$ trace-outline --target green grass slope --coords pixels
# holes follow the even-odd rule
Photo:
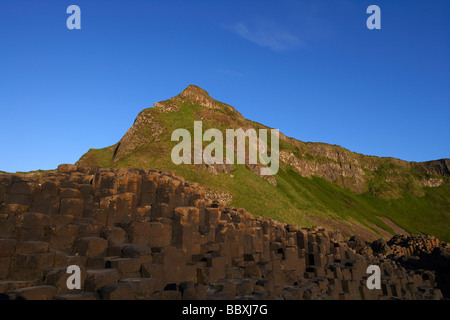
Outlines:
[[[293,154],[301,165],[280,161],[280,170],[275,176],[276,186],[256,174],[244,165],[234,165],[232,171],[213,174],[203,166],[191,165],[174,165],[170,159],[171,150],[179,142],[171,142],[172,131],[179,128],[188,129],[193,137],[193,124],[195,120],[203,120],[203,132],[209,128],[217,128],[223,132],[229,128],[268,128],[262,125],[245,119],[236,111],[227,105],[214,101],[214,108],[204,106],[203,96],[186,96],[181,99],[177,97],[167,101],[177,109],[171,112],[157,107],[143,110],[137,119],[152,119],[151,125],[136,121],[134,130],[117,144],[103,149],[91,149],[77,161],[78,165],[170,170],[190,181],[198,182],[208,190],[229,195],[231,199],[230,205],[243,208],[257,216],[269,217],[284,222],[308,227],[316,224],[340,230],[346,236],[367,232],[366,238],[374,238],[395,231],[377,217],[385,217],[410,233],[433,235],[445,241],[450,241],[450,186],[448,178],[428,169],[428,165],[410,163],[395,159],[366,156],[351,152],[341,147],[324,144],[306,143],[289,138],[280,139],[280,150]],[[330,182],[329,170],[349,163],[359,166],[361,175],[355,177],[343,176]],[[312,164],[320,168],[317,172],[308,176],[299,172],[303,163]],[[439,186],[428,187],[420,181],[436,181],[444,180]],[[119,148],[123,148],[126,143],[127,151],[119,160],[116,156]],[[155,122],[162,130],[155,134]],[[359,179],[359,187],[354,189],[355,179]]]

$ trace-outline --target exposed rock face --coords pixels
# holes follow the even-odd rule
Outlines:
[[[441,160],[436,160],[424,162],[423,164],[425,165],[427,173],[433,174],[437,174],[443,176],[450,177],[450,159],[439,159]],[[419,163],[417,164],[414,165],[420,166],[421,164]]]
[[[292,166],[301,176],[305,177],[316,176],[321,177],[340,186],[358,193],[369,191],[367,183],[382,171],[384,166],[390,166],[388,174],[384,179],[386,183],[402,186],[409,182],[419,186],[436,187],[448,182],[449,172],[449,159],[444,159],[418,163],[414,162],[409,162],[392,158],[380,158],[371,156],[367,156],[355,153],[338,146],[333,146],[321,143],[305,143],[287,138],[291,143],[295,144],[304,150],[304,154],[299,156],[288,150],[284,150],[280,151],[280,161]],[[419,178],[405,175],[410,170],[414,170],[423,177]],[[310,154],[310,157],[304,157],[305,154]],[[427,175],[436,175],[433,177],[427,177]]]
[[[409,238],[395,238],[390,242],[372,246],[355,237],[346,243],[339,233],[318,227],[306,229],[254,216],[242,209],[226,207],[223,203],[206,199],[204,189],[170,173],[151,170],[94,168],[61,165],[55,173],[47,174],[40,178],[26,178],[14,175],[0,175],[0,293],[6,293],[10,298],[41,299],[265,299],[442,299],[442,294],[438,288],[434,272],[422,270],[408,271],[399,265],[396,255],[389,259],[389,254],[400,252]],[[382,289],[369,290],[365,285],[367,277],[366,270],[369,264],[378,264],[382,271]],[[66,285],[67,276],[66,270],[69,265],[78,265],[81,269],[81,289],[69,290]],[[439,256],[448,258],[448,246],[435,239],[424,247],[442,252]]]
[[[114,152],[113,161],[116,162],[120,160],[125,158],[131,154],[137,149],[149,142],[149,139],[154,139],[158,137],[164,129],[154,118],[152,114],[144,110],[138,116],[135,121],[133,125],[126,133],[117,145],[117,146]]]
[[[190,85],[187,88],[180,93],[179,97],[182,100],[186,99],[187,100],[193,100],[196,104],[208,107],[209,108],[214,108],[215,106],[215,100],[211,98],[209,94],[204,90],[198,86]]]
[[[331,159],[334,161],[318,162],[295,156],[291,151],[280,151],[280,161],[290,165],[303,177],[318,176],[327,179],[328,181],[336,183],[343,187],[359,193],[365,190],[365,173],[356,159],[350,159],[346,157],[342,158],[333,153],[332,150],[324,155],[319,155]]]

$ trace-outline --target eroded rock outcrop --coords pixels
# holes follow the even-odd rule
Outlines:
[[[437,284],[434,271],[405,269],[397,259],[388,255],[400,251],[401,243],[368,244],[355,237],[346,242],[338,232],[317,227],[306,229],[251,215],[243,209],[228,207],[221,202],[208,199],[203,188],[171,173],[151,170],[94,168],[61,165],[56,172],[37,178],[22,177],[17,175],[0,175],[0,293],[6,293],[10,298],[42,299],[273,299],[442,299],[442,294]],[[369,264],[378,264],[382,271],[382,289],[368,290],[366,269]],[[81,289],[68,290],[66,268],[74,264],[81,268]],[[445,250],[444,244],[435,241],[433,250]]]

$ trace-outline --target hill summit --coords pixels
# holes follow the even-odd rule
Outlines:
[[[145,109],[138,114],[134,123],[117,144],[101,149],[90,149],[76,164],[82,166],[98,166],[114,168],[130,168],[168,170],[190,181],[199,183],[204,186],[208,197],[224,201],[228,205],[244,208],[254,215],[273,218],[283,222],[306,227],[317,225],[340,231],[345,236],[356,234],[367,240],[373,240],[381,236],[388,238],[397,233],[423,234],[436,236],[445,241],[450,241],[450,187],[450,158],[424,162],[409,162],[393,158],[369,156],[353,152],[340,146],[323,143],[304,142],[279,134],[279,152],[280,168],[275,176],[263,176],[259,174],[261,164],[217,164],[175,165],[171,159],[171,151],[177,143],[171,139],[172,131],[183,127],[192,134],[194,130],[194,121],[202,121],[204,131],[214,127],[224,133],[226,129],[271,129],[261,124],[244,118],[234,107],[214,99],[204,89],[191,84],[179,94],[169,99],[155,103],[152,108]]]
[[[190,85],[178,95],[180,96],[178,97],[195,100],[197,104],[205,106],[212,105],[214,104],[214,101],[207,92],[203,89],[197,86],[193,85]]]

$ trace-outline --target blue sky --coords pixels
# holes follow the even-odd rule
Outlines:
[[[90,148],[106,147],[119,141],[141,110],[177,94],[190,84],[200,85],[214,98],[234,106],[247,118],[278,129],[285,134],[300,140],[337,144],[356,152],[379,156],[389,156],[411,161],[423,161],[450,157],[449,121],[450,110],[450,0],[399,1],[328,0],[324,1],[217,1],[69,0],[0,0],[0,115],[1,127],[0,170],[12,172],[54,168],[61,163],[74,163]],[[81,30],[68,30],[66,7],[76,3],[81,9]],[[368,30],[366,7],[376,3],[381,9],[381,30]]]

